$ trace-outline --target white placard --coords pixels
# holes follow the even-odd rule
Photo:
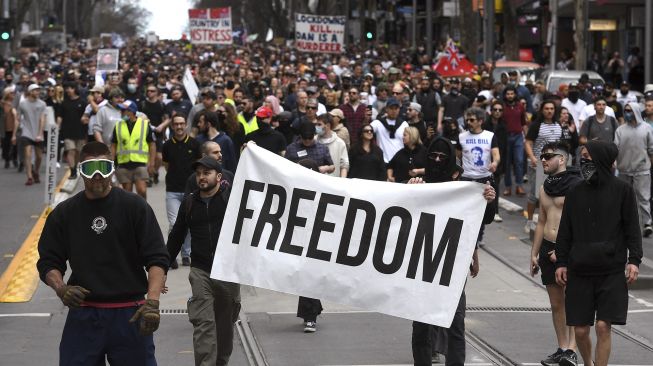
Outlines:
[[[119,64],[119,49],[99,49],[97,53],[97,64],[96,71],[117,71]]]
[[[197,9],[188,9],[189,19],[190,41],[194,44],[233,44],[231,10],[230,6],[225,8]]]
[[[199,89],[190,69],[187,68],[185,72],[182,80],[187,94],[191,102],[191,103],[195,104],[197,100],[197,97],[199,93]]]
[[[44,199],[45,203],[49,208],[53,208],[55,196],[55,191],[57,184],[57,152],[59,144],[58,142],[59,138],[59,129],[56,123],[54,123],[54,111],[52,107],[48,107],[45,112],[47,121],[46,125],[47,135],[46,168],[45,195]]]
[[[400,317],[446,327],[450,326],[464,286],[486,204],[482,196],[483,185],[471,182],[458,182],[410,185],[326,176],[307,169],[250,143],[244,151],[240,161],[220,234],[211,274],[212,278],[330,301]]]
[[[344,51],[345,32],[346,16],[323,16],[297,13],[295,16],[295,46],[298,50],[308,52],[331,53],[340,53]]]

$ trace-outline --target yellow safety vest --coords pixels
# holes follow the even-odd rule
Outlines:
[[[246,135],[259,129],[256,116],[252,117],[252,119],[248,122],[247,122],[242,114],[238,114],[238,119],[240,123],[244,126],[245,135]]]
[[[124,164],[129,162],[142,163],[147,163],[149,155],[149,146],[146,135],[147,129],[147,121],[144,121],[140,118],[138,118],[130,134],[127,123],[123,119],[117,123],[115,128],[115,132],[117,139],[117,150],[116,152],[118,164]]]

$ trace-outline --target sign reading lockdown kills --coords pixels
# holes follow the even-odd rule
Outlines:
[[[486,204],[482,196],[483,185],[471,182],[459,182],[412,185],[331,177],[314,172],[250,143],[243,152],[234,182],[219,238],[211,274],[212,278],[325,300],[445,327],[450,326],[464,286]]]
[[[230,6],[224,8],[198,9],[189,9],[189,18],[190,40],[193,44],[233,44],[232,33],[231,10]]]
[[[333,53],[340,53],[344,51],[345,28],[346,16],[322,16],[296,13],[295,18],[295,46],[298,50],[308,52]]]

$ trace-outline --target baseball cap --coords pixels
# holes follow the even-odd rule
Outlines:
[[[340,118],[342,121],[345,117],[344,116],[344,114],[341,109],[337,108],[334,108],[328,113],[332,116]]]
[[[256,117],[265,119],[269,118],[273,116],[273,112],[269,107],[263,106],[256,110]]]
[[[201,97],[208,97],[212,99],[217,99],[217,95],[213,90],[209,89],[204,89],[201,93]]]
[[[118,104],[117,107],[121,110],[128,110],[134,113],[136,113],[138,110],[137,106],[135,102],[131,100],[127,100],[122,103]]]
[[[315,86],[310,86],[306,88],[306,92],[310,94],[314,94],[318,92],[318,88]]]
[[[397,99],[392,97],[393,98],[389,98],[386,103],[386,107],[396,106],[399,107],[401,105]]]
[[[198,166],[202,166],[212,170],[216,170],[218,173],[222,173],[222,168],[218,161],[213,158],[209,156],[205,156],[200,159],[196,161],[192,164],[192,169],[195,170]]]
[[[91,93],[95,92],[104,93],[104,88],[103,86],[95,85],[90,91]]]
[[[32,84],[28,86],[28,92],[30,92],[37,89],[41,89],[41,86],[37,84]]]
[[[391,74],[399,74],[400,72],[400,70],[398,68],[394,67],[390,67],[388,73]]]
[[[410,108],[418,112],[421,112],[422,107],[421,105],[417,103],[411,102],[410,104]]]

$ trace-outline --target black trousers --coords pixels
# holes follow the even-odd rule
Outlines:
[[[298,302],[297,313],[297,317],[303,318],[306,322],[310,321],[315,322],[317,317],[323,310],[320,299],[309,298],[300,296]]]
[[[2,157],[4,161],[10,161],[15,162],[17,159],[17,153],[16,146],[11,143],[11,140],[13,135],[13,131],[5,131],[5,135],[2,140]]]
[[[450,328],[446,329],[428,324],[417,322],[413,322],[412,340],[412,347],[414,362],[414,366],[431,366],[433,344],[442,344],[446,359],[445,366],[464,366],[466,354],[465,333],[465,315],[466,297],[463,291]],[[435,333],[435,337],[431,336]]]

